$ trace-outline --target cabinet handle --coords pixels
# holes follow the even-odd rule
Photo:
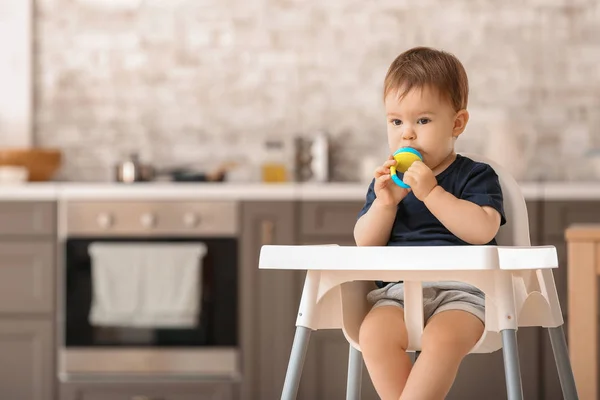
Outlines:
[[[261,227],[261,239],[262,245],[269,245],[273,244],[274,240],[274,234],[275,224],[272,222],[274,221],[266,220],[262,222]]]

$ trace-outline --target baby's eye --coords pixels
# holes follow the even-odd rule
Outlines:
[[[396,126],[398,126],[402,124],[402,121],[398,119],[395,119],[391,120],[391,123]]]
[[[431,122],[431,120],[427,118],[422,118],[418,120],[418,123],[421,124],[426,124],[430,122]]]

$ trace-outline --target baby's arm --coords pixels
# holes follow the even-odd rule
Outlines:
[[[357,220],[354,230],[354,236],[357,246],[383,246],[387,244],[396,215],[397,209],[397,205],[389,205],[381,204],[376,198],[367,212]]]
[[[487,206],[480,206],[468,200],[459,199],[450,193],[446,191],[440,186],[436,186],[423,201],[431,212],[449,231],[462,240],[468,243],[476,245],[481,245],[489,243],[496,235],[500,226],[501,217],[498,211],[491,207]]]

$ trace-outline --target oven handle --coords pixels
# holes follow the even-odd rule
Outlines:
[[[274,241],[274,233],[275,225],[273,221],[269,220],[264,220],[261,224],[261,239],[262,245],[272,245]]]

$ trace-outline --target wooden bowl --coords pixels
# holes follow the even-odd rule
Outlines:
[[[0,166],[19,166],[27,168],[29,176],[28,180],[33,182],[46,181],[50,180],[61,165],[62,157],[61,151],[56,149],[52,149],[32,148],[28,149],[0,148]]]

